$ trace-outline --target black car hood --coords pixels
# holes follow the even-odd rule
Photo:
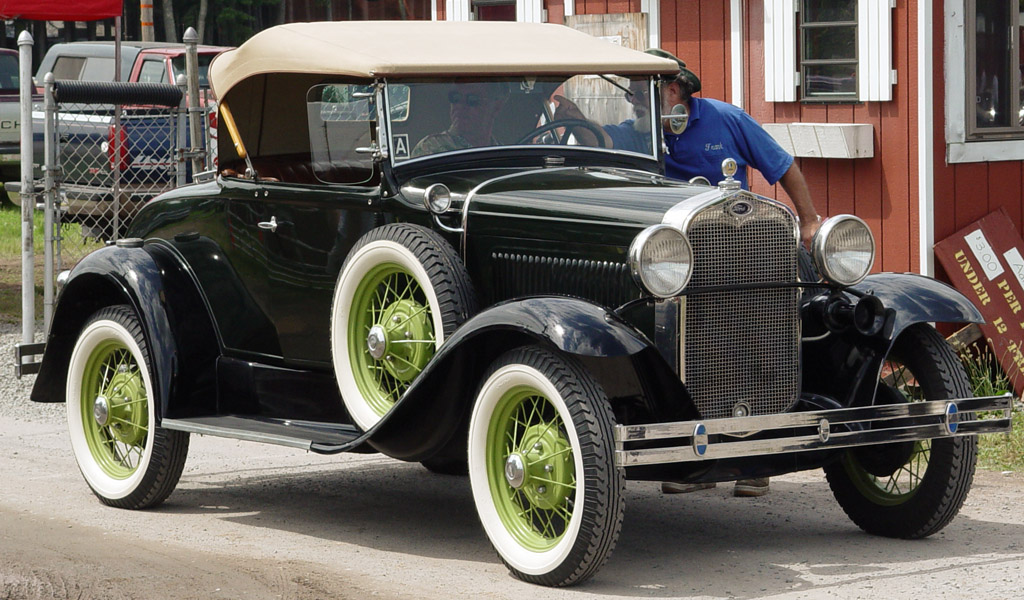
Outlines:
[[[661,222],[666,211],[683,201],[715,189],[668,180],[660,175],[639,171],[608,168],[550,168],[533,170],[472,170],[446,173],[417,179],[407,187],[421,190],[431,183],[443,183],[449,187],[458,206],[464,206],[467,223],[472,229],[473,222],[490,217],[505,217],[505,221],[524,219],[544,222],[557,229],[557,223],[580,225],[587,222],[601,226],[626,227],[632,230]]]

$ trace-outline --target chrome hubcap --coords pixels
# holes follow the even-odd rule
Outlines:
[[[110,408],[107,399],[101,395],[96,397],[93,408],[93,415],[95,420],[100,427],[104,427],[108,424]]]
[[[526,472],[524,458],[518,453],[512,453],[507,458],[504,471],[506,479],[509,485],[515,489],[519,489],[523,484],[525,480],[525,476]]]
[[[371,357],[377,360],[381,359],[384,355],[387,349],[387,336],[384,328],[379,325],[375,325],[371,328],[367,338],[367,348]]]

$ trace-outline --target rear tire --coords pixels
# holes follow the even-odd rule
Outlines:
[[[176,486],[185,464],[189,440],[188,433],[168,430],[157,426],[154,391],[146,341],[139,320],[129,306],[114,306],[100,310],[90,318],[80,334],[72,352],[67,379],[66,400],[70,437],[75,458],[87,483],[102,503],[121,508],[140,509],[155,506],[163,502]]]
[[[466,269],[455,250],[441,237],[429,229],[405,223],[396,223],[373,229],[359,239],[344,262],[334,296],[331,321],[331,339],[334,369],[344,404],[355,423],[364,430],[370,430],[387,413],[426,366],[444,342],[476,309],[475,297]]]
[[[923,538],[940,530],[950,522],[960,509],[971,487],[976,464],[977,440],[976,436],[963,436],[848,450],[841,460],[825,468],[825,474],[836,499],[853,522],[866,532],[882,536],[910,539]],[[933,328],[924,324],[912,326],[900,335],[884,365],[877,397],[894,403],[971,397],[969,382],[959,359],[942,336]]]

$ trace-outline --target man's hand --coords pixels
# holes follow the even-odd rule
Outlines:
[[[800,220],[800,232],[801,238],[807,249],[811,249],[811,242],[815,234],[820,227],[820,216],[814,219]]]
[[[553,120],[570,119],[576,119],[587,120],[583,113],[576,104],[561,95],[556,94],[552,97],[558,104],[553,114]]]

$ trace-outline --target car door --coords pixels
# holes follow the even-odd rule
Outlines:
[[[282,356],[287,364],[329,367],[331,361],[330,338],[330,315],[334,289],[342,264],[358,238],[381,222],[378,208],[379,188],[375,186],[335,186],[287,182],[263,182],[258,198],[245,202],[247,210],[235,212],[247,218],[246,231],[261,241],[254,249],[261,253],[261,285],[251,286],[252,295],[273,324]]]

